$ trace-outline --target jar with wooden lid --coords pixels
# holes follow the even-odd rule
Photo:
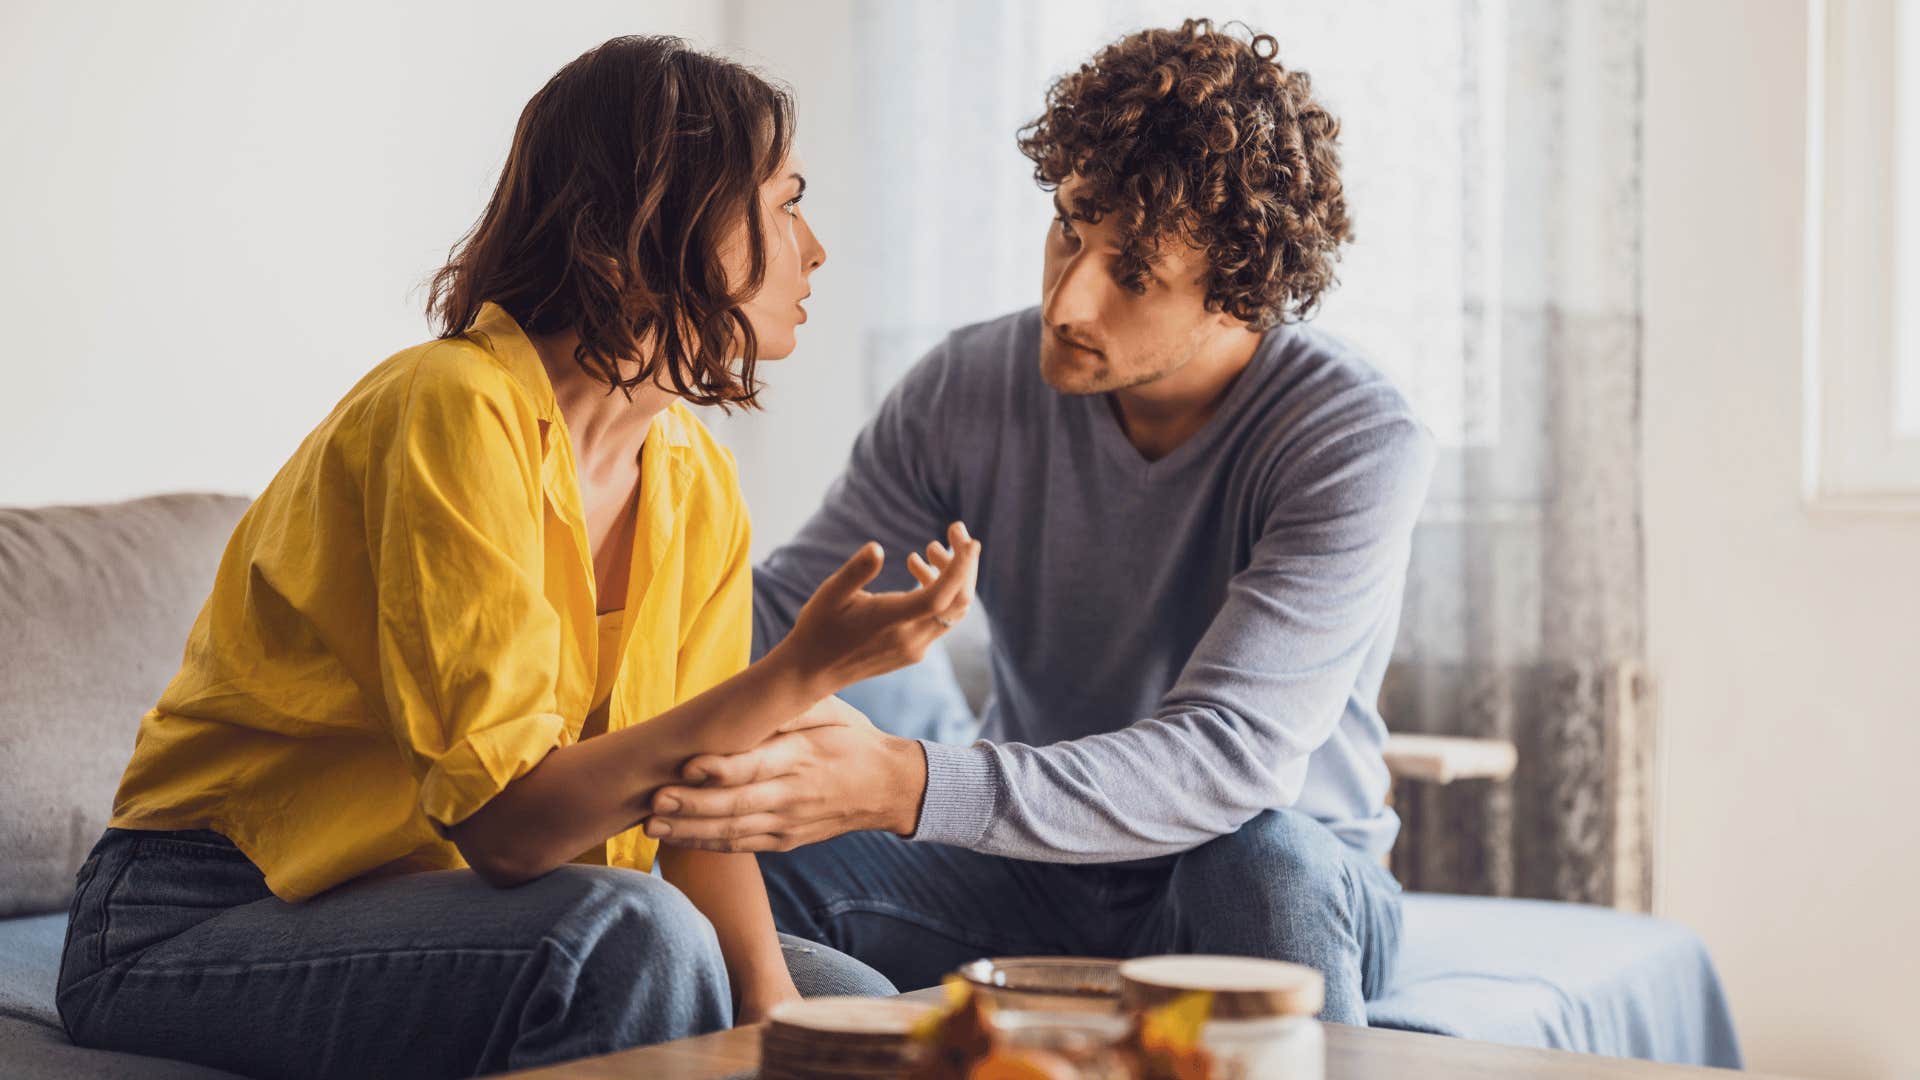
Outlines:
[[[1199,990],[1211,994],[1210,1012],[1201,1036],[1203,1045],[1215,1055],[1225,1080],[1323,1080],[1325,1065],[1324,1035],[1315,1017],[1324,1002],[1324,979],[1319,972],[1301,965],[1255,958],[1222,956],[1156,956],[1125,961],[1119,968],[1123,1006],[1131,1012],[1159,1006]]]

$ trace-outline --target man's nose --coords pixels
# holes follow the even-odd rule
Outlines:
[[[1042,315],[1047,325],[1068,330],[1071,336],[1075,326],[1096,322],[1101,301],[1102,289],[1099,269],[1089,260],[1076,258],[1068,260],[1051,286],[1043,302]]]

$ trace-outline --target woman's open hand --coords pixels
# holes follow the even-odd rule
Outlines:
[[[947,531],[947,543],[929,542],[924,558],[919,552],[908,555],[907,565],[920,587],[906,592],[875,594],[865,590],[883,568],[884,555],[877,543],[866,544],[822,584],[802,608],[789,635],[774,649],[829,694],[853,683],[918,662],[932,643],[958,623],[972,603],[982,544],[970,536],[962,523],[954,522]]]

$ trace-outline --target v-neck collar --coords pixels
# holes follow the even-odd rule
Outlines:
[[[1218,406],[1203,425],[1167,454],[1155,460],[1148,460],[1131,441],[1122,426],[1111,394],[1087,395],[1079,400],[1087,411],[1093,436],[1109,459],[1125,473],[1141,483],[1153,483],[1181,472],[1188,464],[1202,456],[1232,424],[1233,418],[1264,374],[1278,348],[1286,327],[1282,324],[1266,332],[1246,365],[1230,384]]]

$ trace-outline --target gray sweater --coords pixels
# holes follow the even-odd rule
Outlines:
[[[1044,384],[1038,369],[1039,313],[1032,309],[953,332],[899,383],[857,440],[845,470],[801,532],[756,569],[756,654],[783,636],[812,590],[869,538],[887,548],[887,570],[872,589],[912,588],[903,560],[958,518],[985,544],[977,594],[989,620],[993,693],[979,741],[968,747],[926,743],[928,784],[916,838],[1026,859],[1082,864],[1170,856],[1232,831],[1266,809],[1291,806],[1324,822],[1346,842],[1371,854],[1390,847],[1399,823],[1384,801],[1388,785],[1376,699],[1395,636],[1412,532],[1433,467],[1432,439],[1391,384],[1334,338],[1301,324],[1273,329],[1209,423],[1170,454],[1149,464],[1123,435],[1105,396],[1065,397]]]

